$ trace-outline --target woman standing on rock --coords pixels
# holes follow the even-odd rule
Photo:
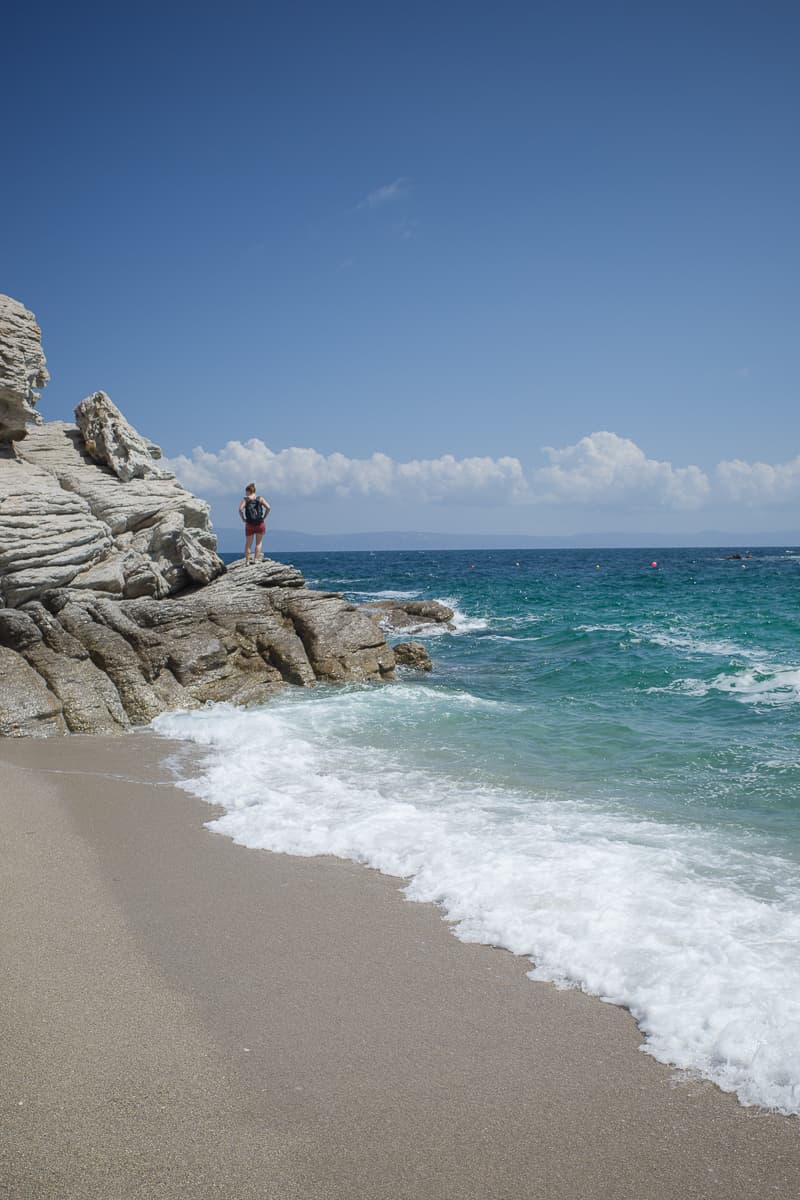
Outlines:
[[[249,483],[246,488],[246,494],[239,506],[239,514],[245,525],[246,538],[245,543],[245,563],[249,565],[251,558],[251,548],[255,537],[254,562],[262,560],[262,543],[266,527],[266,518],[270,511],[270,505],[263,497],[257,496],[256,483]]]

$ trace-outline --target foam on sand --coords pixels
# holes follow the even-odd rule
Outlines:
[[[646,1038],[646,1050],[660,1060],[703,1075],[748,1103],[800,1114],[800,869],[737,829],[717,830],[631,817],[603,804],[480,784],[475,776],[419,758],[397,743],[397,728],[425,729],[433,744],[454,719],[481,721],[481,707],[469,693],[445,693],[418,684],[377,690],[354,687],[339,693],[283,696],[266,708],[243,711],[225,705],[159,717],[153,724],[158,733],[191,741],[207,750],[197,774],[182,786],[226,810],[208,825],[243,845],[302,855],[335,854],[409,880],[407,897],[440,905],[461,939],[501,946],[533,960],[532,977],[577,987],[632,1010]]]

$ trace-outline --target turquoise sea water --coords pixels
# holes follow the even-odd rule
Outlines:
[[[504,946],[531,959],[531,975],[583,989],[631,1008],[655,1057],[712,1079],[741,1099],[796,1114],[800,1105],[800,552],[758,549],[748,560],[725,560],[725,550],[682,550],[640,551],[507,551],[303,554],[289,556],[313,587],[339,591],[356,603],[389,596],[441,599],[457,611],[453,632],[420,630],[410,635],[426,643],[436,666],[429,678],[406,672],[397,684],[290,691],[268,706],[243,713],[225,706],[159,718],[157,729],[204,745],[201,772],[184,785],[228,810],[212,827],[249,845],[305,854],[333,852],[409,879],[408,895],[440,903],[460,937]],[[239,773],[237,747],[256,738],[264,748],[264,772]]]

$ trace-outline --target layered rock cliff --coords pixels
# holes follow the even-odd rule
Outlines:
[[[136,432],[104,392],[95,393],[78,404],[75,425],[58,422],[27,426],[36,419],[34,386],[42,387],[48,378],[36,318],[16,301],[0,295],[0,736],[119,730],[148,721],[165,709],[196,706],[215,699],[243,703],[262,701],[281,685],[391,678],[396,660],[374,617],[344,602],[339,594],[312,592],[296,569],[272,562],[227,570],[218,555],[207,504],[183,489],[163,464],[160,449]]]
[[[33,389],[43,387],[49,378],[41,345],[41,332],[32,313],[16,300],[0,293],[0,445],[26,437],[26,422],[37,422],[41,419],[35,409],[39,394]]]

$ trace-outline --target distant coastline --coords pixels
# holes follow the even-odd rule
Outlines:
[[[268,528],[266,543],[269,553],[291,552],[452,550],[549,549],[706,548],[715,547],[733,550],[769,547],[800,547],[800,531],[771,531],[747,534],[738,532],[712,530],[695,533],[622,532],[543,536],[515,534],[445,533],[414,531],[376,531],[361,533],[338,533],[320,534]],[[242,549],[242,529],[216,527],[220,551],[225,554],[236,553]]]

